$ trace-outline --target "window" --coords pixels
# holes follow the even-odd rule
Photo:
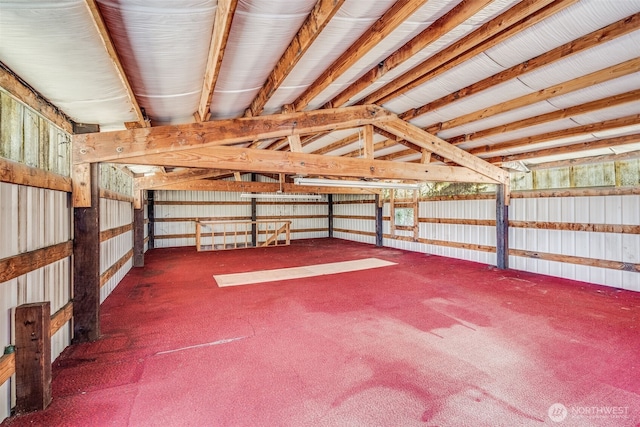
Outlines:
[[[390,216],[391,234],[396,236],[411,237],[418,240],[419,234],[418,209],[418,191],[400,192],[392,191],[390,194]]]

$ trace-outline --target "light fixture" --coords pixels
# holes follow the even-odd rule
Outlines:
[[[417,183],[401,183],[378,181],[357,181],[337,180],[317,178],[310,178],[296,177],[294,181],[296,185],[307,186],[339,187],[354,188],[352,187],[386,189],[410,189],[414,190],[420,188],[421,184]]]
[[[302,194],[276,193],[241,193],[240,198],[265,199],[294,199],[317,200],[322,200],[322,195]]]

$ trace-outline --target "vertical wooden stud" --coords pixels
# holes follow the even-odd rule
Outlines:
[[[26,304],[17,307],[15,312],[16,356],[16,411],[22,413],[46,409],[52,400],[51,381],[51,350],[50,327],[50,302]]]
[[[374,134],[373,125],[368,124],[363,127],[364,151],[364,158],[369,159],[374,159],[374,144],[373,142],[374,138]]]
[[[147,190],[147,205],[148,227],[148,248],[152,250],[155,246],[154,229],[155,222],[154,201],[154,190]]]
[[[380,194],[375,194],[376,224],[376,247],[383,247],[383,203],[381,199]]]
[[[333,238],[334,221],[333,204],[333,196],[332,194],[328,194],[327,201],[328,199],[328,236],[329,238]]]
[[[74,342],[77,343],[90,341],[98,339],[100,334],[99,321],[100,295],[100,239],[99,202],[99,174],[100,164],[91,164],[90,172],[90,207],[74,207],[74,227],[73,264],[74,302],[73,306],[74,320]]]
[[[252,227],[251,231],[252,241],[252,246],[257,248],[257,223],[256,225],[257,217],[257,201],[254,197],[251,200],[251,215]],[[251,182],[256,182],[256,174],[252,172],[251,177]]]
[[[497,267],[500,269],[509,269],[509,255],[508,232],[508,186],[503,184],[497,185],[496,200],[496,241]]]
[[[134,208],[133,226],[134,228],[134,248],[133,267],[144,267],[144,228],[145,224],[144,217],[144,208]]]

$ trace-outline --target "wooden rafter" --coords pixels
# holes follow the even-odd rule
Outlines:
[[[345,104],[352,98],[389,72],[397,67],[426,47],[465,21],[487,5],[493,0],[463,0],[457,5],[427,28],[390,55],[376,66],[372,68],[339,94],[326,104],[326,108],[337,107]]]
[[[345,0],[318,0],[308,17],[292,40],[280,59],[271,72],[266,81],[246,111],[245,116],[256,116],[261,114],[264,107],[273,94],[285,79],[325,27],[341,7]]]
[[[209,119],[211,100],[219,74],[230,31],[238,0],[218,0],[215,16],[213,29],[203,83],[198,109],[195,115],[197,121],[205,121]]]
[[[301,111],[319,94],[334,81],[371,50],[375,46],[401,24],[417,10],[425,4],[427,0],[398,0],[378,20],[327,68],[323,72],[313,84],[305,90],[305,92],[296,99],[293,104],[296,111]]]
[[[240,182],[217,180],[191,180],[193,181],[169,184],[156,188],[164,190],[210,191],[247,192],[276,192],[281,190],[285,193],[303,193],[326,194],[371,194],[376,192],[376,189],[354,188],[346,188],[311,186],[301,186],[290,183],[283,183],[282,186],[278,183],[254,182]]]
[[[73,153],[74,163],[103,162],[117,159],[121,162],[125,158],[165,151],[174,151],[206,146],[228,145],[268,138],[357,127],[377,121],[391,120],[396,116],[377,106],[358,106],[344,108],[233,119],[169,126],[160,126],[143,129],[132,129],[120,131],[75,135],[73,141]]]
[[[509,111],[582,89],[624,76],[640,71],[640,58],[635,58],[577,78],[572,79],[532,93],[498,104],[443,122],[439,126],[440,131],[453,128]]]
[[[603,139],[551,148],[542,149],[518,154],[503,156],[498,156],[486,159],[485,160],[494,164],[501,164],[507,162],[524,160],[563,154],[571,154],[583,151],[605,148],[612,148],[619,146],[631,144],[635,144],[640,142],[640,133],[635,134]]]
[[[409,121],[419,116],[485,90],[533,71],[591,48],[600,44],[608,42],[634,31],[640,28],[640,12],[628,17],[551,50],[536,57],[532,58],[505,70],[431,102],[420,107],[411,109],[398,116]]]
[[[215,146],[178,151],[169,151],[127,159],[126,162],[144,165],[165,165],[185,167],[223,168],[233,170],[259,172],[316,175],[346,177],[411,180],[424,181],[471,182],[487,182],[496,183],[496,179],[487,177],[489,171],[495,170],[499,172],[492,175],[504,180],[507,173],[489,163],[484,167],[478,167],[486,173],[479,173],[464,167],[425,165],[320,155],[222,146]],[[486,163],[476,157],[475,166]],[[121,159],[116,159],[112,162],[121,163]]]
[[[502,183],[508,183],[508,173],[478,158],[419,128],[396,117],[394,120],[374,123],[375,126],[381,128],[398,136],[407,141],[450,160],[457,164],[471,169],[495,181]]]
[[[494,135],[510,132],[529,127],[567,118],[600,110],[614,107],[637,101],[640,97],[640,89],[593,101],[544,114],[524,119],[468,134],[456,136],[448,139],[451,144],[456,145],[469,141],[488,137]],[[437,132],[439,125],[434,128],[426,128],[427,131],[431,133]]]
[[[233,172],[227,171],[197,168],[191,168],[163,174],[156,174],[149,176],[145,176],[134,179],[134,189],[151,189],[170,184],[176,184],[200,179],[225,176]]]
[[[359,140],[360,135],[358,132],[353,134],[339,140],[329,144],[314,151],[313,154],[326,154],[341,148],[343,148]]]
[[[520,148],[524,149],[532,145],[543,143],[555,140],[583,135],[587,135],[593,132],[600,132],[640,124],[640,114],[629,116],[581,126],[544,133],[489,145],[472,148],[466,151],[472,154],[480,156],[490,154],[507,149],[516,149]]]
[[[148,126],[127,76],[119,57],[103,18],[101,14],[98,6],[95,0],[85,0],[85,3],[104,46],[116,70],[117,75],[124,87],[136,118],[135,122],[135,126],[144,128]],[[128,122],[126,126],[132,126]]]
[[[461,64],[467,60],[500,43],[576,2],[578,0],[523,0],[502,14],[488,22],[476,30],[421,63],[361,100],[360,104],[375,103],[383,104],[389,100],[423,84],[427,81]]]

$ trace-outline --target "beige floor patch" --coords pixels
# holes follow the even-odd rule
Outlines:
[[[213,276],[219,287],[235,286],[268,282],[301,278],[349,272],[396,265],[395,263],[375,258],[368,258],[364,259],[348,261],[278,269],[265,270],[241,273],[218,275]]]

